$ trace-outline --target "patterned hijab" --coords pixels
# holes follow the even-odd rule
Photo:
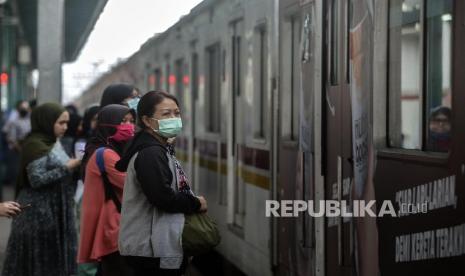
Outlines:
[[[57,139],[54,132],[54,127],[55,123],[62,113],[66,111],[61,105],[54,103],[45,103],[35,108],[31,114],[31,133],[26,138],[22,145],[20,161],[20,169],[17,181],[17,191],[22,188],[29,185],[26,168],[30,163],[48,154],[56,143]]]

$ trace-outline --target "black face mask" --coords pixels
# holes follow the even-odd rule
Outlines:
[[[28,111],[24,109],[20,109],[19,112],[20,117],[24,117],[23,118],[27,116],[28,115]]]

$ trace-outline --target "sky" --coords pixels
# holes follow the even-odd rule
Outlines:
[[[137,51],[142,44],[155,34],[163,32],[178,21],[182,16],[188,14],[191,9],[201,2],[200,0],[109,0],[106,5],[80,54],[75,62],[63,64],[63,102],[68,103],[81,94],[97,77],[106,72],[120,59],[127,58]]]

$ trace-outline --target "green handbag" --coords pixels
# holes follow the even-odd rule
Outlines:
[[[206,253],[211,250],[220,243],[221,238],[219,231],[215,222],[205,213],[196,213],[191,215],[185,215],[185,222],[184,229],[182,235],[182,245],[184,253],[189,256],[193,256],[200,255]]]

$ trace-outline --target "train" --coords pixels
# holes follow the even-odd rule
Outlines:
[[[365,275],[464,275],[465,246],[465,95],[465,1],[442,0],[205,0],[166,31],[151,38],[132,56],[118,64],[92,84],[75,102],[81,108],[99,102],[103,89],[111,83],[124,82],[133,84],[142,91],[163,90],[175,95],[180,101],[184,130],[176,140],[177,156],[183,162],[195,191],[207,198],[210,215],[217,221],[223,240],[215,251],[245,275]],[[283,203],[287,201],[311,202],[334,201],[356,201],[376,201],[373,210],[379,211],[384,201],[392,203],[398,215],[378,217],[313,216],[302,214],[296,217],[266,216],[267,203],[271,200]]]

